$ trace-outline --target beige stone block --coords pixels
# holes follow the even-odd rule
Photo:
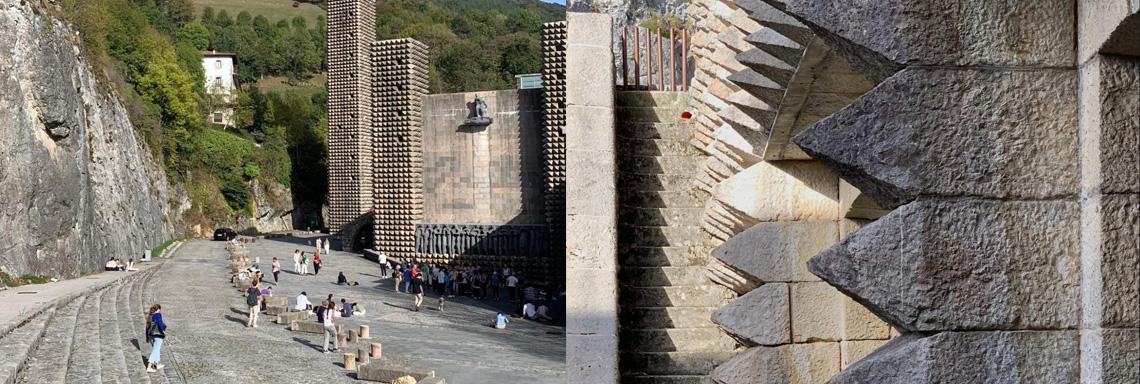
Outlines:
[[[793,342],[800,343],[823,341],[838,341],[842,339],[843,319],[843,302],[844,296],[834,288],[823,282],[800,282],[791,284],[792,318],[792,324]]]
[[[838,242],[837,224],[833,221],[780,221],[782,222],[760,223],[734,236],[712,252],[714,257],[761,281],[768,282],[821,281],[807,269],[807,260]]]
[[[713,193],[714,197],[723,204],[734,209],[739,214],[759,222],[805,220],[836,220],[838,215],[838,178],[820,163],[799,161],[783,161],[779,162],[762,162],[751,166],[745,170],[726,179],[717,186]]]
[[[588,151],[614,151],[616,138],[615,133],[615,126],[614,109],[607,107],[601,107],[577,105],[566,106],[567,118],[565,130],[567,149],[571,151],[583,150]]]
[[[566,106],[574,105],[612,108],[614,104],[614,88],[612,52],[608,48],[585,46],[568,46],[566,74]],[[568,116],[567,126],[571,125],[572,117]]]
[[[786,344],[791,341],[790,303],[788,285],[783,283],[769,283],[749,292],[725,306],[712,313],[712,321],[730,334],[758,345],[773,345]]]
[[[568,215],[607,216],[616,216],[617,197],[616,192],[616,165],[614,152],[606,151],[568,151],[566,170],[567,174],[566,183],[566,207]]]
[[[845,369],[852,364],[871,354],[875,350],[889,342],[889,340],[845,340],[840,343],[842,354],[842,368]]]
[[[879,318],[866,308],[845,295],[844,295],[842,299],[843,303],[844,323],[843,340],[885,340],[891,337],[890,332],[891,328],[886,322]]]
[[[612,25],[612,16],[605,13],[595,13],[567,12],[566,41],[566,45],[584,44],[608,48],[612,47],[613,38]]]
[[[617,284],[617,277],[615,272],[601,269],[569,267],[566,272],[567,299],[566,304],[567,323],[565,331],[569,334],[601,334],[616,335],[618,327]]]
[[[566,339],[566,383],[617,383],[619,379],[618,372],[618,342],[616,334],[599,334],[587,335],[568,333]]]
[[[601,269],[613,271],[617,271],[617,239],[616,216],[600,216],[568,214],[566,219],[567,247],[566,264],[570,267]]]
[[[799,384],[823,384],[841,371],[841,355],[839,342],[820,342],[818,343],[785,345],[777,347],[754,347],[722,364],[711,373],[711,377],[715,383],[776,383]]]
[[[1101,197],[1100,222],[1100,268],[1102,315],[1101,326],[1116,328],[1140,328],[1140,239],[1140,195],[1130,194],[1126,195],[1106,195]],[[1095,255],[1086,255],[1083,257],[1095,257]]]

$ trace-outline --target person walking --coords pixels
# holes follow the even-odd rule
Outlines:
[[[517,287],[519,280],[515,275],[510,275],[507,279],[507,287],[509,295],[510,301],[514,302],[517,298],[518,291]]]
[[[156,372],[165,366],[161,363],[161,350],[164,340],[166,327],[161,312],[161,305],[155,304],[149,309],[146,330],[146,341],[151,344],[151,352],[147,360],[147,372]]]
[[[295,250],[293,254],[294,270],[295,274],[301,274],[301,251],[297,250]]]
[[[495,271],[492,275],[490,279],[491,292],[492,292],[496,301],[501,301],[501,281],[499,272]]]
[[[411,285],[413,266],[409,265],[404,267],[402,274],[402,281],[404,284],[404,291],[410,293],[410,283]]]
[[[424,284],[422,274],[417,274],[412,278],[411,285],[411,291],[415,296],[414,303],[415,311],[420,311],[423,303],[424,297]]]
[[[327,257],[330,254],[331,250],[331,239],[326,238],[324,242],[324,253]]]
[[[319,251],[314,255],[313,261],[314,275],[319,275],[319,271],[321,268],[323,263]]]
[[[397,292],[401,292],[401,284],[403,280],[403,267],[397,264],[393,272],[394,287]]]
[[[317,238],[315,242],[316,253],[320,253],[322,250],[322,240],[321,238]]]
[[[281,270],[281,266],[279,261],[277,257],[274,257],[272,263],[272,273],[274,277],[274,280],[275,284],[279,282],[279,277]]]
[[[378,262],[380,266],[381,272],[382,277],[388,276],[388,269],[389,267],[386,254],[381,251],[378,255]]]
[[[301,258],[301,275],[307,275],[308,273],[308,261],[309,261],[304,251],[303,250],[300,254]]]
[[[333,303],[330,294],[330,299],[325,305],[324,314],[322,324],[324,325],[325,333],[325,339],[322,345],[324,354],[330,352],[328,345],[331,337],[333,348],[330,350],[334,352],[339,350],[339,342],[334,319],[336,315],[336,305]]]
[[[247,323],[247,327],[257,328],[257,321],[260,310],[261,298],[261,290],[256,282],[247,291],[246,303],[249,308],[249,318]]]

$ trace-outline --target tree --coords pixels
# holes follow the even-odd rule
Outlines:
[[[210,31],[206,26],[198,22],[190,22],[180,28],[175,36],[175,41],[189,44],[199,51],[203,51],[209,49],[210,39]]]

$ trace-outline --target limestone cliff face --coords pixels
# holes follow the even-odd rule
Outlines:
[[[178,215],[170,205],[172,191],[161,170],[134,129],[122,104],[99,87],[89,65],[82,57],[70,29],[27,0],[0,0],[0,87],[0,266],[15,274],[30,273],[69,277],[101,269],[107,257],[136,258],[174,234]]]

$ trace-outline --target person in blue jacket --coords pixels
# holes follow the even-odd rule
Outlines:
[[[149,309],[146,331],[146,340],[152,345],[150,355],[147,361],[147,372],[156,372],[165,366],[161,363],[161,349],[165,336],[166,327],[161,312],[161,305],[155,304]]]

